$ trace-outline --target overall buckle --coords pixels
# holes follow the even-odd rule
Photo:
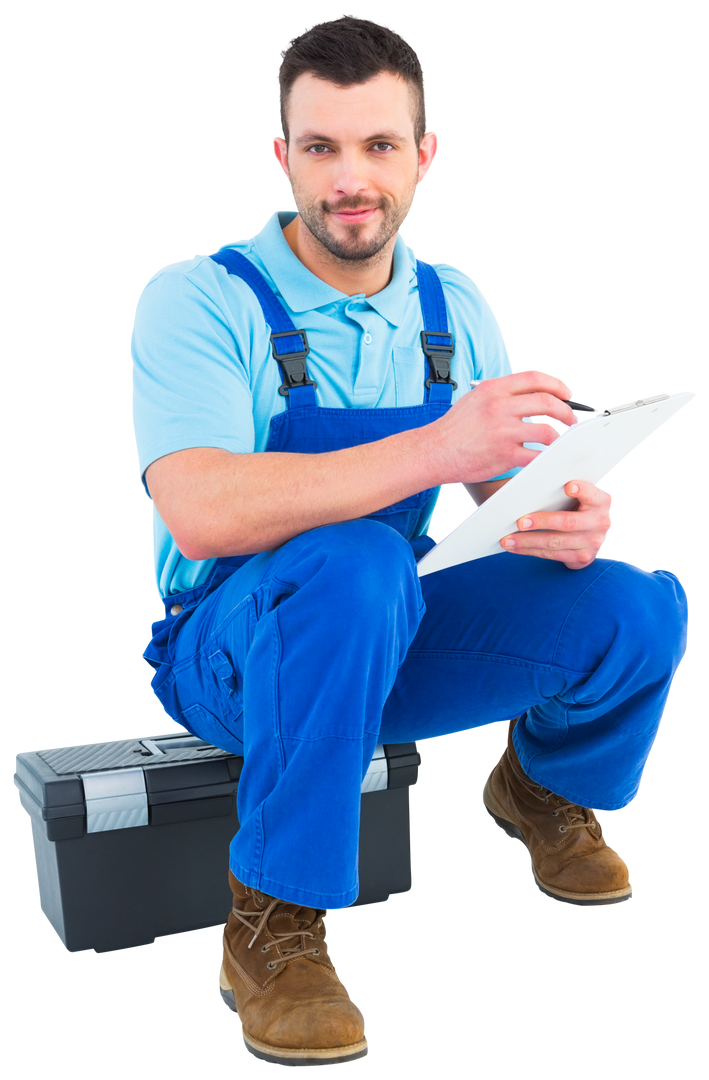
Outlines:
[[[457,383],[451,379],[451,359],[456,351],[452,334],[445,332],[424,331],[420,334],[423,352],[427,358],[431,372],[430,378],[426,380],[425,386],[429,389],[432,383],[442,383],[452,385],[453,389],[457,389]],[[448,343],[431,343],[430,338],[443,338],[448,339]]]
[[[284,378],[278,392],[284,396],[288,396],[290,389],[309,385],[317,388],[317,383],[308,377],[305,360],[310,351],[306,330],[291,330],[285,332],[271,333],[270,337],[273,356],[280,365]],[[278,354],[276,348],[276,339],[298,336],[302,339],[303,348],[299,351]]]

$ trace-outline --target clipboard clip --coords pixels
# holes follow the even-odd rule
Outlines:
[[[573,409],[580,417],[589,416],[596,416],[597,413],[602,413],[606,416],[612,416],[608,412],[607,408],[597,408],[596,405],[589,405],[588,402],[579,402],[573,396],[571,402],[564,402],[564,405],[570,405]]]
[[[603,415],[610,416],[633,409],[665,400],[669,398],[669,394],[662,394],[656,396],[644,399],[640,399],[614,408],[605,410]]]

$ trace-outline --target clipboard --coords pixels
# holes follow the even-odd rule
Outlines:
[[[498,544],[503,536],[518,531],[517,520],[526,514],[542,511],[558,511],[572,508],[576,501],[564,494],[564,485],[573,479],[596,483],[636,446],[689,401],[695,394],[686,392],[670,395],[664,394],[636,401],[607,410],[567,428],[561,435],[420,560],[417,565],[419,577],[471,560],[505,553]]]

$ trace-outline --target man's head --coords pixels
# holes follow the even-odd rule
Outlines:
[[[340,19],[317,25],[292,41],[282,55],[283,59],[279,73],[281,119],[286,145],[289,142],[288,103],[293,86],[298,77],[306,73],[341,87],[360,85],[384,72],[400,77],[407,85],[410,95],[416,147],[420,146],[425,130],[425,113],[423,73],[416,53],[403,39],[387,28],[366,20],[346,16]]]
[[[417,182],[422,178],[435,152],[435,135],[425,133],[422,69],[414,52],[397,34],[365,20],[346,17],[314,27],[293,42],[285,53],[280,72],[282,122],[285,138],[275,140],[276,154],[290,180],[299,215],[314,241],[335,260],[371,260],[388,247],[410,207]]]

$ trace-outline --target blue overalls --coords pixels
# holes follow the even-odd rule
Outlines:
[[[152,685],[168,714],[196,735],[245,757],[238,792],[239,831],[231,844],[231,871],[245,884],[294,903],[323,908],[344,907],[356,900],[360,786],[377,743],[408,742],[520,716],[513,738],[522,766],[534,780],[581,805],[610,810],[625,805],[635,794],[686,639],[686,601],[680,582],[667,571],[647,573],[627,564],[598,559],[586,569],[573,572],[558,562],[504,553],[417,578],[416,562],[434,542],[418,533],[429,517],[436,492],[428,489],[365,518],[311,529],[270,552],[217,560],[205,585],[166,599],[166,618],[156,624],[144,658],[157,670]],[[451,406],[453,349],[441,283],[432,267],[416,263],[422,314],[422,405],[404,408],[376,409],[320,408],[307,369],[307,334],[295,328],[263,277],[243,255],[228,249],[212,257],[254,289],[271,330],[274,361],[280,363],[288,409],[272,418],[266,452],[317,453],[359,445],[435,421]]]

